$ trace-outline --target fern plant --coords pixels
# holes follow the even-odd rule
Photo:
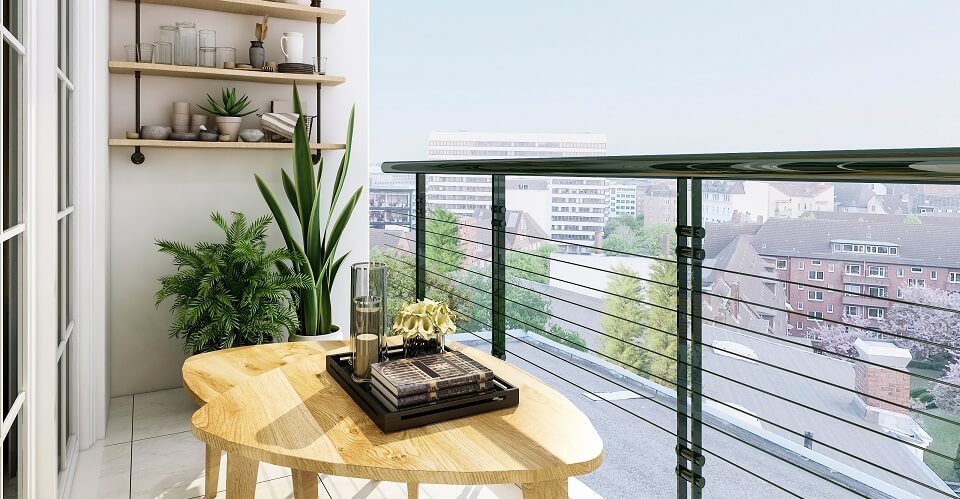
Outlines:
[[[180,242],[156,240],[160,252],[172,256],[178,272],[160,278],[161,287],[155,296],[157,308],[165,300],[172,297],[174,319],[169,336],[183,340],[185,353],[194,354],[220,349],[271,342],[281,339],[283,331],[296,332],[299,327],[297,312],[297,291],[313,284],[307,275],[293,272],[281,273],[276,270],[277,263],[299,258],[285,248],[267,251],[265,236],[273,217],[267,216],[256,219],[250,226],[242,213],[233,212],[233,218],[230,224],[218,213],[212,213],[211,218],[225,233],[225,242],[200,242],[192,248]]]

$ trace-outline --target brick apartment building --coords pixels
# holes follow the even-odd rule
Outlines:
[[[756,233],[752,242],[756,251],[773,265],[780,279],[791,281],[786,290],[786,298],[792,311],[788,316],[788,332],[799,337],[824,318],[841,321],[860,318],[875,326],[881,323],[891,303],[888,299],[897,297],[901,289],[908,286],[919,286],[960,291],[960,260],[955,249],[960,246],[960,233],[953,227],[930,224],[914,225],[895,222],[803,218],[799,219],[770,219]],[[861,293],[870,296],[856,296],[849,292]]]

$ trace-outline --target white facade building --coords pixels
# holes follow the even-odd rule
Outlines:
[[[703,185],[703,213],[704,221],[717,223],[733,221],[746,222],[762,222],[771,218],[797,218],[807,211],[835,211],[835,191],[833,183],[744,181],[721,181],[705,181]]]
[[[625,215],[636,215],[638,212],[638,186],[633,184],[625,184],[608,182],[607,186],[608,196],[608,216],[609,218]]]
[[[598,232],[602,232],[607,216],[608,199],[605,180],[592,178],[551,178],[541,179],[509,179],[507,189],[507,208],[526,211],[558,242],[563,252],[578,252],[586,250],[562,242],[592,246]],[[605,155],[607,135],[587,133],[538,133],[432,132],[429,139],[428,160],[497,159],[528,157],[580,157]],[[489,208],[492,199],[491,178],[487,176],[429,175],[427,179],[427,200],[429,207],[444,208],[462,217],[472,215],[477,208]]]

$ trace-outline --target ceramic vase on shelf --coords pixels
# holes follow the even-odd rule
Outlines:
[[[370,380],[372,365],[383,360],[385,345],[385,319],[384,308],[386,301],[386,266],[381,263],[364,262],[351,265],[351,271],[350,362],[353,370],[352,377],[356,382],[366,382]]]
[[[250,65],[254,68],[263,68],[265,64],[265,51],[262,41],[251,41],[251,46],[249,49],[249,57]]]
[[[230,135],[230,142],[236,142],[238,139],[238,135],[242,122],[242,117],[217,116],[215,119],[220,135]]]

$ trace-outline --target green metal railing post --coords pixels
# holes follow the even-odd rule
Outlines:
[[[491,296],[492,304],[492,342],[491,355],[505,360],[506,350],[506,248],[505,228],[506,219],[505,175],[492,175],[492,219],[491,223],[492,239],[492,292]]]
[[[426,180],[426,175],[422,173],[416,174],[415,195],[416,224],[415,229],[415,242],[416,246],[415,253],[415,273],[416,281],[415,285],[416,299],[421,300],[426,297],[426,229],[427,219]]]
[[[692,230],[690,239],[692,243],[691,268],[691,337],[692,349],[690,361],[691,365],[691,410],[692,414],[691,429],[692,451],[695,456],[702,456],[702,379],[702,260],[705,256],[702,247],[704,234],[702,216],[702,179],[696,178],[691,180],[691,222]],[[693,459],[692,466],[694,480],[692,490],[693,499],[701,499],[704,482],[702,475],[703,459]]]
[[[676,409],[677,461],[677,499],[686,499],[688,495],[688,482],[683,472],[686,468],[688,460],[684,457],[684,453],[688,448],[688,429],[687,402],[688,398],[687,387],[687,367],[684,361],[687,357],[687,332],[688,316],[687,311],[688,295],[685,284],[687,277],[687,260],[683,255],[681,249],[688,246],[689,239],[681,229],[687,224],[688,199],[686,178],[677,178],[677,187],[676,211],[677,241],[676,259],[677,267],[677,358],[676,367],[677,389]]]

